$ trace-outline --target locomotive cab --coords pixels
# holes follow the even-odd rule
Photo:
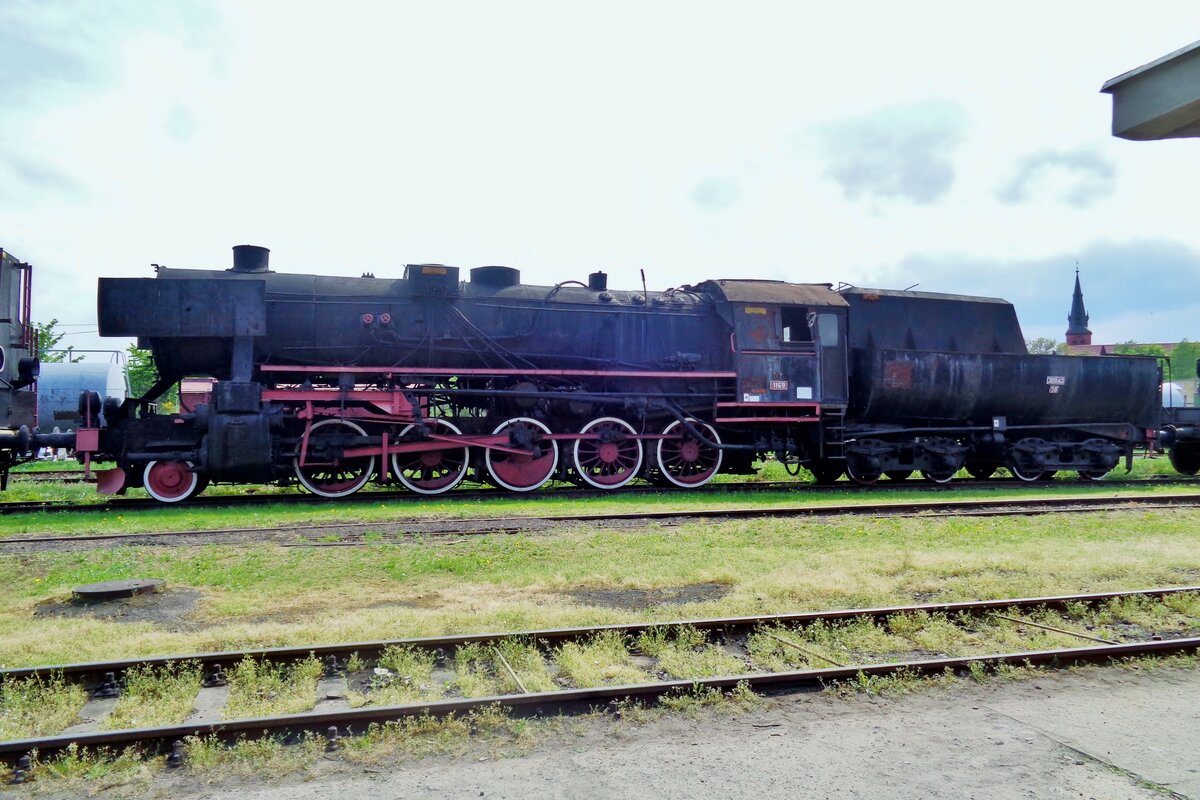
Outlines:
[[[792,284],[776,281],[726,281],[713,281],[713,289],[722,300],[717,307],[732,329],[731,344],[738,376],[736,401],[730,407],[755,408],[754,415],[761,416],[766,408],[775,409],[772,413],[791,417],[802,411],[818,417],[822,405],[845,405],[847,397],[846,301],[827,285]]]

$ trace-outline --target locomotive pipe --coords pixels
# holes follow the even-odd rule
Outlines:
[[[1164,429],[1157,432],[1157,439],[1160,445],[1164,447],[1168,447],[1180,442],[1187,442],[1200,441],[1200,427],[1196,426],[1179,426]]]

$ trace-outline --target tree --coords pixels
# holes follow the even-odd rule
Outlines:
[[[127,349],[127,369],[131,394],[139,398],[152,388],[159,379],[159,373],[150,351],[137,348],[135,344],[130,344]],[[174,384],[156,400],[161,411],[173,411],[179,408],[179,384]]]
[[[1027,349],[1030,354],[1063,354],[1065,351],[1065,344],[1048,337],[1040,337],[1026,340]]]
[[[1135,355],[1161,357],[1165,357],[1166,353],[1163,347],[1158,344],[1141,344],[1131,340],[1126,342],[1115,345],[1112,352],[1121,355]]]
[[[66,352],[53,352],[66,334],[56,330],[59,320],[52,319],[47,323],[34,323],[37,351],[41,362],[48,363],[60,363],[66,360]]]
[[[1197,378],[1197,361],[1200,357],[1200,342],[1195,342],[1184,339],[1175,346],[1170,355],[1171,363],[1171,380],[1187,380]]]

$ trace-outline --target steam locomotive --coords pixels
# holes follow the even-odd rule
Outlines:
[[[524,493],[557,479],[611,491],[638,479],[681,488],[700,487],[721,473],[748,474],[765,455],[830,482],[844,475],[862,484],[920,474],[943,483],[963,468],[981,479],[1004,467],[1021,480],[1035,481],[1064,469],[1094,480],[1161,434],[1180,472],[1200,470],[1200,426],[1162,418],[1159,368],[1154,358],[1029,355],[1012,305],[990,298],[755,280],[712,280],[659,292],[610,290],[603,272],[550,286],[523,285],[517,270],[500,266],[477,267],[463,281],[457,266],[410,264],[401,279],[284,274],[271,271],[265,247],[236,246],[231,270],[158,269],[156,277],[99,279],[100,334],[135,338],[153,354],[161,379],[142,398],[106,401],[84,394],[75,449],[87,461],[116,462],[97,476],[105,493],[141,487],[161,502],[183,502],[212,481],[234,483],[295,482],[321,497],[346,497],[375,480],[436,496],[469,479]],[[154,414],[150,404],[183,377],[213,377],[211,399],[181,414]]]

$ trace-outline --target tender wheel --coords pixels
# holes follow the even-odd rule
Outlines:
[[[718,473],[723,459],[723,452],[718,448],[691,437],[682,426],[680,421],[676,420],[667,425],[662,432],[665,438],[659,440],[656,449],[656,458],[658,469],[666,479],[675,485],[684,488],[694,488],[704,485]],[[717,446],[722,442],[712,426],[694,419],[688,419],[689,424]]]
[[[845,467],[842,462],[828,461],[814,461],[805,466],[812,474],[817,485],[830,485],[835,483],[845,472]]]
[[[600,417],[586,424],[581,430],[581,434],[597,435],[598,439],[580,439],[575,441],[573,449],[573,466],[578,475],[588,484],[599,489],[611,490],[625,486],[638,475],[643,463],[643,450],[641,441],[636,438],[637,432],[629,423],[614,417]]]
[[[941,470],[922,470],[921,474],[924,479],[930,482],[938,484],[946,484],[951,482],[955,473],[951,471]]]
[[[1035,438],[1026,438],[1017,442],[1007,465],[1009,470],[1016,479],[1025,482],[1034,482],[1045,479],[1047,471],[1035,465],[1041,462],[1041,456],[1037,454],[1044,451],[1047,446],[1045,441]],[[1021,463],[1024,460],[1031,463]]]
[[[516,417],[503,422],[494,430],[492,434],[508,433],[510,444],[521,449],[529,449],[528,453],[514,454],[488,448],[485,453],[485,463],[490,476],[500,486],[511,491],[526,492],[534,490],[545,484],[554,474],[558,465],[559,454],[556,442],[542,438],[551,434],[550,429],[540,421],[525,417]]]
[[[375,456],[361,456],[321,463],[319,454],[323,440],[330,439],[363,437],[367,435],[364,429],[355,423],[347,420],[327,419],[313,425],[310,431],[308,455],[309,463],[301,467],[299,455],[294,458],[294,471],[301,485],[314,494],[328,498],[338,498],[350,495],[358,491],[370,480],[375,470]]]
[[[903,481],[908,479],[913,474],[913,470],[888,470],[883,473],[889,480],[896,481]]]
[[[1093,470],[1079,470],[1077,474],[1080,481],[1091,482],[1102,480],[1109,471]]]
[[[402,485],[415,492],[427,495],[434,495],[446,492],[456,487],[465,477],[469,464],[469,451],[468,447],[442,449],[410,453],[394,453],[391,462],[393,472]],[[425,422],[436,433],[444,435],[461,435],[462,431],[449,421],[432,417]],[[407,437],[419,432],[416,424],[405,427],[399,434],[399,438],[403,443]],[[421,441],[415,437],[412,441]]]
[[[969,475],[976,480],[986,480],[992,477],[998,468],[996,464],[992,464],[973,462],[967,462],[965,468]]]
[[[1195,475],[1200,469],[1200,445],[1193,443],[1177,443],[1169,449],[1169,460],[1174,469],[1182,474]]]
[[[1023,482],[1035,482],[1043,479],[1045,471],[1041,470],[1026,470],[1022,468],[1014,463],[1009,465],[1008,469],[1014,477]]]
[[[192,462],[176,461],[153,461],[146,465],[143,475],[143,485],[149,495],[156,500],[165,503],[174,503],[183,501],[199,493],[203,488],[198,475],[192,471]]]
[[[873,485],[878,481],[881,476],[880,472],[868,470],[859,465],[855,464],[853,459],[847,461],[847,474],[851,481],[861,485]]]

